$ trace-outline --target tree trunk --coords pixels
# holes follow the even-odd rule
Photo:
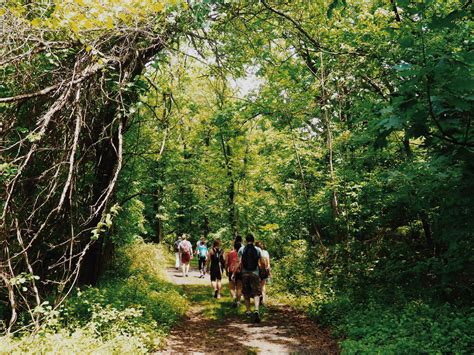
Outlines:
[[[202,232],[205,238],[207,238],[210,232],[210,227],[209,218],[207,214],[205,214],[203,218]]]
[[[160,212],[161,212],[162,200],[163,190],[163,186],[159,185],[156,189],[153,197],[154,201],[155,221],[155,242],[160,243],[163,241],[164,237],[163,224]]]
[[[333,160],[333,142],[331,124],[327,107],[326,108],[327,102],[325,82],[326,81],[323,54],[324,53],[320,52],[320,72],[321,94],[321,109],[323,114],[325,127],[326,131],[326,143],[329,155],[328,160],[330,179],[332,185],[331,192],[331,198],[330,202],[332,211],[335,218],[339,216],[338,200],[337,195],[336,189],[334,185],[336,181]]]
[[[232,155],[231,148],[229,144],[225,142],[222,132],[220,132],[221,145],[224,157],[227,174],[229,181],[227,189],[229,218],[229,223],[231,228],[232,234],[234,237],[238,234],[237,219],[236,211],[235,206],[235,181],[233,176],[231,159]]]
[[[403,140],[403,144],[405,152],[408,158],[411,158],[413,155],[410,145],[408,136],[406,130],[405,131]]]
[[[107,127],[111,127],[112,135],[111,141],[105,140],[96,146],[95,154],[96,158],[96,168],[93,189],[93,204],[100,200],[113,178],[118,159],[116,149],[118,146],[118,129],[113,127],[113,122],[116,117],[118,107],[118,103],[113,100],[109,100],[105,105],[99,114],[96,122],[96,126],[91,131],[98,135]],[[151,58],[162,50],[165,44],[162,37],[155,43],[153,43],[144,50],[140,52],[134,51],[127,54],[120,66],[115,69],[120,69],[122,84],[133,82],[134,78],[142,72],[146,63]],[[79,273],[78,284],[85,284],[96,285],[100,275],[103,270],[103,236],[92,242],[90,248],[86,253]],[[134,102],[138,99],[138,92],[133,91],[121,94],[121,104],[130,104]],[[96,228],[97,224],[101,221],[102,214],[108,203],[104,203],[101,209],[96,211],[95,215],[87,226],[92,229]],[[85,238],[84,245],[92,241],[90,235]],[[122,118],[122,123],[125,128],[126,119]],[[94,142],[98,142],[97,138]]]
[[[112,145],[109,141],[105,141],[96,147],[95,153],[96,157],[96,163],[95,176],[93,188],[93,204],[100,200],[113,177],[115,166],[117,162],[117,156],[113,146],[117,146],[116,138],[114,136]],[[101,235],[97,240],[93,241],[84,258],[81,269],[79,279],[79,284],[96,285],[103,268],[103,262],[102,258],[104,238]],[[88,225],[89,230],[95,229],[101,220],[103,211],[105,206],[101,210],[97,211],[95,216]],[[108,124],[112,123],[115,112],[115,108],[110,105],[106,108],[105,116]],[[91,240],[89,235],[85,241],[87,243]]]
[[[201,226],[202,234],[203,234],[205,238],[207,238],[211,231],[209,217],[206,209],[203,216],[203,221]],[[211,132],[212,131],[208,130],[204,138],[204,144],[207,150],[208,148],[209,150],[211,139]],[[205,187],[205,192],[204,196],[206,201],[208,200],[209,196],[209,189],[207,185]],[[203,156],[205,156],[204,160],[204,164],[208,164],[209,160],[207,157],[207,153]]]
[[[311,245],[316,245],[316,243],[319,243],[321,247],[325,250],[324,244],[323,244],[319,226],[316,222],[316,218],[310,205],[309,200],[309,194],[303,169],[300,156],[298,150],[294,137],[291,122],[289,122],[292,143],[297,161],[303,190],[303,194],[305,202],[306,212],[309,217],[309,223],[308,228],[310,239]]]
[[[434,242],[430,223],[428,215],[426,213],[422,213],[420,218],[422,223],[424,234],[426,239],[427,247],[432,251],[433,255],[437,255],[437,250],[435,242]]]

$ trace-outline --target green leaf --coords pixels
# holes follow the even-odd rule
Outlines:
[[[328,7],[327,14],[328,17],[331,18],[335,9],[342,6],[344,8],[346,7],[347,3],[347,1],[345,0],[333,0],[329,5]]]
[[[112,223],[111,214],[107,213],[109,214],[106,214],[105,222],[108,228],[110,229],[112,225]]]
[[[468,12],[460,10],[456,10],[451,12],[451,13],[444,17],[434,17],[431,22],[430,24],[430,28],[435,29],[440,29],[446,27],[452,27],[454,22],[457,20],[461,19],[465,16],[468,16]]]

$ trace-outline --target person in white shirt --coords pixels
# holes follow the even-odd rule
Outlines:
[[[175,269],[178,270],[181,265],[181,254],[179,248],[179,246],[182,240],[182,238],[183,237],[179,236],[174,243],[175,261]]]

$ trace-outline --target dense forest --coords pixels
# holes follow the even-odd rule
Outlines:
[[[180,234],[222,240],[228,249],[234,237],[250,232],[266,243],[273,262],[272,296],[282,298],[331,330],[345,353],[470,353],[474,347],[473,279],[474,275],[474,136],[471,122],[474,109],[474,8],[471,0],[259,0],[47,0],[43,1],[5,0],[0,9],[0,351],[22,351],[22,340],[35,341],[46,352],[59,347],[89,346],[89,352],[107,343],[110,349],[153,351],[161,346],[159,342],[186,311],[186,296],[162,280],[158,264],[166,264],[168,247]]]

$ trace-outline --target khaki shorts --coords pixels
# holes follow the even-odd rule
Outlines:
[[[260,279],[259,276],[254,273],[245,272],[243,273],[242,274],[242,292],[244,296],[244,297],[249,298],[254,297],[261,296],[262,292],[261,291]]]

